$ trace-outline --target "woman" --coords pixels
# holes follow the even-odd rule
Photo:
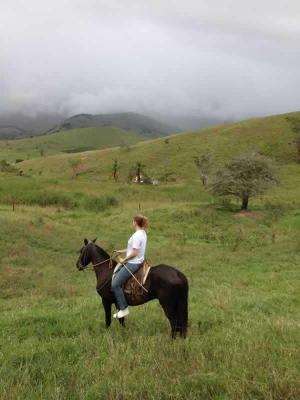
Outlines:
[[[148,226],[148,219],[142,215],[136,215],[133,219],[133,227],[135,231],[128,241],[127,249],[116,251],[117,254],[126,253],[126,257],[120,261],[117,267],[119,266],[112,279],[112,289],[114,293],[119,311],[114,314],[114,318],[122,318],[128,315],[129,313],[128,305],[126,301],[122,286],[131,276],[130,271],[133,275],[139,268],[144,261],[147,242],[147,237],[146,230]]]

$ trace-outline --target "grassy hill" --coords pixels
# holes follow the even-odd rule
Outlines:
[[[71,158],[84,157],[83,163],[92,174],[103,175],[103,179],[108,180],[111,167],[112,160],[117,158],[122,166],[120,173],[121,181],[127,181],[129,169],[137,161],[142,161],[148,174],[158,179],[166,170],[174,172],[177,180],[196,179],[197,173],[192,157],[209,152],[213,157],[216,165],[220,164],[237,154],[249,151],[258,151],[282,164],[293,162],[297,157],[297,150],[295,144],[295,133],[289,119],[291,115],[300,119],[300,113],[294,113],[257,119],[253,119],[230,125],[223,125],[204,129],[198,132],[178,134],[145,142],[126,148],[98,151],[80,155],[59,155],[45,159],[40,159],[24,162],[22,166],[26,170],[33,174],[38,172],[39,174],[54,175],[59,171],[63,170],[66,176],[69,174],[68,167]]]
[[[0,141],[0,159],[4,159],[14,161],[17,159],[28,159],[47,156],[59,153],[76,153],[89,150],[100,149],[108,147],[131,145],[143,139],[136,133],[130,132],[114,127],[109,126],[97,128],[95,127],[73,129],[65,131],[23,139]]]
[[[76,154],[62,154],[29,160],[19,164],[25,174],[0,173],[0,317],[1,399],[157,399],[298,399],[300,391],[298,379],[299,301],[297,282],[299,277],[300,181],[300,166],[296,162],[295,131],[289,114],[238,123],[136,144],[127,148],[106,149]],[[170,341],[168,324],[158,303],[154,302],[132,309],[125,331],[115,322],[108,332],[104,326],[104,315],[100,300],[95,291],[95,278],[92,272],[79,273],[74,266],[83,237],[98,237],[99,243],[108,250],[123,248],[131,231],[130,220],[140,208],[150,219],[148,256],[153,264],[164,262],[179,267],[188,277],[190,285],[189,309],[190,321],[188,338],[184,341]],[[240,213],[237,205],[226,206],[204,191],[192,159],[194,155],[210,152],[218,166],[232,156],[253,149],[258,150],[274,159],[279,167],[281,184],[250,203],[251,213]],[[159,186],[128,184],[128,172],[135,161],[142,161],[148,174],[161,180]],[[121,165],[119,182],[113,182],[111,175],[112,162],[116,157]],[[72,160],[80,160],[81,172],[75,179],[72,173]],[[167,171],[172,172],[174,181],[164,183],[162,177]],[[300,119],[300,113],[293,113],[293,121]]]
[[[59,127],[63,129],[72,129],[82,127],[92,127],[115,126],[121,129],[138,133],[142,136],[148,138],[159,137],[180,131],[177,128],[170,126],[155,119],[141,114],[130,112],[125,113],[99,114],[96,115],[88,114],[81,114],[75,115],[65,120]]]

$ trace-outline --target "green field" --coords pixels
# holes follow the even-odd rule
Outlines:
[[[37,136],[30,138],[11,140],[4,140],[0,141],[0,159],[5,159],[11,161],[20,160],[24,160],[44,156],[42,157],[60,153],[74,153],[117,146],[125,146],[134,144],[142,140],[141,136],[136,133],[122,130],[123,129],[107,126],[109,127],[98,127],[80,128],[62,131],[50,134]]]
[[[0,173],[0,330],[0,399],[238,399],[296,399],[300,398],[299,375],[299,353],[300,177],[295,144],[295,134],[288,119],[283,115],[211,128],[196,133],[182,134],[141,143],[127,147],[35,158],[20,163],[24,176],[13,173]],[[190,285],[189,310],[190,317],[188,339],[170,340],[168,323],[157,301],[132,309],[125,330],[114,320],[110,330],[105,329],[103,308],[95,289],[95,277],[92,271],[77,272],[75,263],[84,237],[95,238],[106,249],[123,248],[130,233],[131,216],[140,208],[150,219],[148,256],[153,264],[164,262],[178,267],[187,275]],[[234,155],[252,150],[258,151],[274,159],[278,166],[280,184],[259,198],[250,200],[250,212],[242,214],[236,201],[229,203],[214,198],[203,189],[193,160],[193,156],[210,152],[217,167]],[[143,162],[148,175],[159,180],[158,186],[128,184],[128,171],[137,160]],[[121,165],[119,182],[113,182],[111,172],[113,159],[118,159]],[[74,179],[71,166],[74,159],[80,160],[82,167],[80,174]],[[173,174],[170,183],[163,180],[167,172]],[[300,118],[300,112],[293,117]]]

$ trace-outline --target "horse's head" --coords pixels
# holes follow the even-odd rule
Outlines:
[[[76,263],[76,266],[78,270],[84,270],[92,260],[91,257],[91,251],[92,247],[95,243],[97,239],[95,239],[91,241],[87,239],[84,239],[84,245],[80,250],[78,259]]]

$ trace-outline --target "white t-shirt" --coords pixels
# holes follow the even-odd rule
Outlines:
[[[137,230],[130,238],[128,241],[126,256],[128,256],[132,251],[134,249],[138,250],[138,255],[127,262],[131,263],[135,263],[138,264],[143,263],[145,256],[146,247],[147,241],[147,235],[145,231],[143,230]]]

